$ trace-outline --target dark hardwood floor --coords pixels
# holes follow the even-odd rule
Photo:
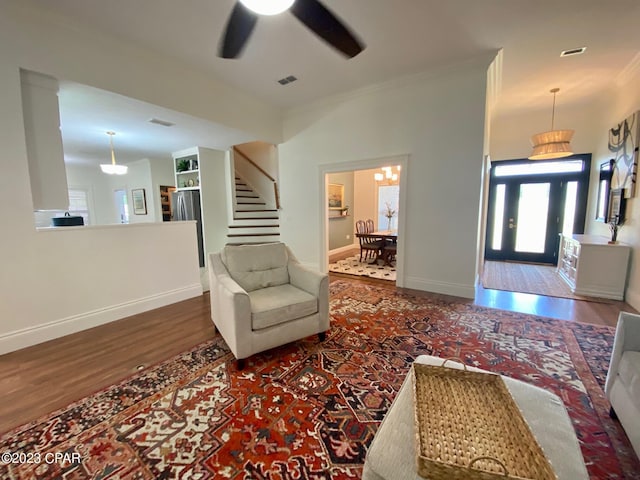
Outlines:
[[[215,336],[210,318],[209,295],[201,296],[21,350],[0,356],[0,432],[4,432],[39,417],[134,374],[139,366],[148,366],[161,362]],[[623,310],[636,312],[624,302],[605,303],[587,302],[484,289],[479,286],[475,300],[408,290],[425,298],[436,298],[469,303],[574,321],[614,326],[619,312]],[[338,274],[330,274],[331,281],[338,278],[396,288],[392,282]]]

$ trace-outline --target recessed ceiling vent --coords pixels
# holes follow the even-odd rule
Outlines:
[[[560,56],[563,57],[578,55],[583,54],[586,50],[587,47],[579,47],[581,48],[577,48],[566,50],[561,52]]]
[[[159,125],[166,127],[170,127],[175,125],[174,123],[155,118],[152,118],[148,121],[151,123]]]
[[[278,84],[279,83],[282,85],[286,85],[293,82],[297,80],[297,77],[291,75],[284,78],[278,80]]]

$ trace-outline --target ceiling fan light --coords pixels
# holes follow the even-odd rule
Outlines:
[[[122,175],[126,174],[128,170],[128,166],[124,165],[114,164],[101,164],[100,166],[103,173],[109,174]]]
[[[553,130],[536,134],[531,137],[531,142],[533,146],[532,156],[527,157],[531,160],[541,160],[567,157],[574,154],[573,153],[570,143],[575,130]]]
[[[276,15],[285,11],[291,7],[295,0],[239,0],[243,5],[255,13],[262,15]]]

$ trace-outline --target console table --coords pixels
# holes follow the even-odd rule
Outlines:
[[[573,234],[561,236],[557,270],[559,275],[570,287],[574,294],[620,300],[624,300],[624,296],[630,251],[630,246],[621,243],[609,244],[607,237],[602,236]]]

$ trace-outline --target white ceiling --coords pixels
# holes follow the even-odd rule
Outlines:
[[[502,89],[496,105],[496,114],[503,115],[522,110],[551,108],[550,88],[559,87],[558,105],[588,102],[604,90],[613,86],[617,78],[640,52],[640,0],[323,0],[324,4],[345,21],[361,38],[368,47],[354,59],[347,60],[318,39],[289,13],[273,17],[261,17],[242,57],[233,61],[215,57],[218,41],[235,0],[22,0],[84,24],[187,62],[253,95],[282,108],[299,106],[329,95],[346,92],[371,84],[459,62],[489,52],[503,48]],[[100,122],[115,114],[120,122],[129,114],[140,117],[171,116],[169,111],[150,112],[145,104],[120,97],[117,111],[106,108],[112,101],[86,87],[67,85],[62,88],[61,102],[65,147],[74,158],[91,149],[91,138],[108,146],[107,128]],[[151,125],[130,141],[137,149],[129,151],[126,138],[113,139],[121,155],[140,155],[170,146],[167,134],[157,134],[157,126]],[[219,146],[242,142],[244,135],[210,124],[196,128],[197,119],[191,119],[190,129],[201,131],[208,138],[220,138]],[[560,59],[561,50],[587,46],[586,54]],[[293,74],[300,80],[286,86],[278,85],[277,79]],[[106,118],[99,119],[91,105],[95,96]],[[84,101],[71,102],[80,95]],[[90,116],[82,109],[92,109]]]

